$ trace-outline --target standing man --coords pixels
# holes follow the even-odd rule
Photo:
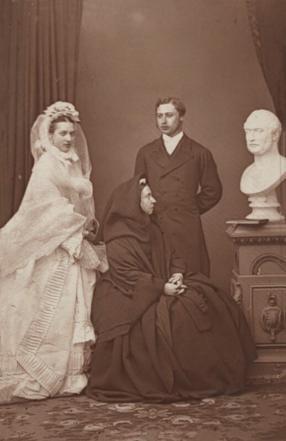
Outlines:
[[[184,134],[183,129],[183,121],[186,110],[184,104],[177,98],[169,97],[158,100],[155,107],[157,126],[163,136],[140,148],[137,155],[135,167],[135,174],[144,173],[147,179],[157,203],[155,209],[155,216],[163,232],[168,234],[177,253],[180,257],[184,258],[188,271],[199,272],[209,275],[209,259],[202,228],[200,216],[218,203],[222,195],[222,186],[217,172],[217,168],[212,155],[210,151]]]

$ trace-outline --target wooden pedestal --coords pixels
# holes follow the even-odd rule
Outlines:
[[[261,226],[255,226],[235,225],[228,228],[227,233],[233,243],[233,267],[231,283],[231,292],[234,298],[242,307],[250,327],[257,349],[258,357],[250,372],[250,381],[286,381],[286,225],[284,221],[280,223],[271,223]]]

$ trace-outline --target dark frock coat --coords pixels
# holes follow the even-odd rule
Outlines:
[[[209,275],[209,259],[202,228],[200,216],[214,206],[220,199],[222,195],[222,187],[214,160],[210,151],[195,141],[184,135],[172,155],[167,154],[162,138],[157,139],[139,150],[136,160],[135,174],[145,174],[157,203],[155,209],[156,220],[163,232],[167,233],[177,254],[185,260],[189,271],[199,272]]]

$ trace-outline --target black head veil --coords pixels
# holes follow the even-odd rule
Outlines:
[[[118,186],[113,192],[106,206],[97,237],[98,241],[103,241],[107,243],[119,237],[134,237],[141,242],[150,242],[150,216],[143,212],[140,206],[141,193],[146,183],[142,175],[136,175],[136,176]]]

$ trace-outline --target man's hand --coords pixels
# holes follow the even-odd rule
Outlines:
[[[96,234],[90,231],[86,230],[83,231],[83,236],[85,240],[86,238],[89,242],[94,243],[96,238]]]
[[[93,220],[88,221],[85,226],[84,228],[83,235],[85,239],[86,239],[92,243],[96,242],[95,241],[99,223],[95,219],[91,219]]]

